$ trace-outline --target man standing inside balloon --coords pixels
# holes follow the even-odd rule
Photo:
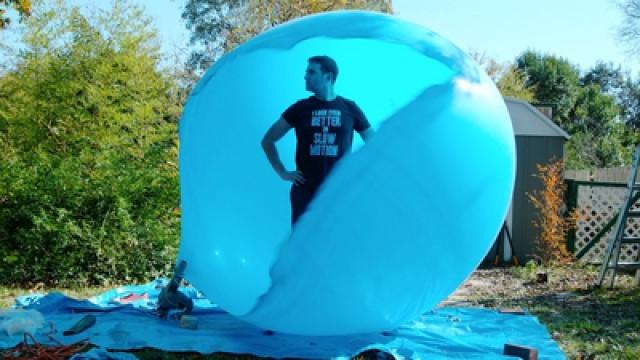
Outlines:
[[[334,86],[338,73],[337,63],[329,56],[314,56],[309,59],[304,79],[307,91],[313,92],[312,96],[298,101],[286,109],[281,116],[269,129],[263,137],[262,146],[269,161],[276,172],[282,179],[293,183],[290,193],[292,226],[296,222],[313,198],[317,190],[339,160],[351,151],[353,132],[357,131],[365,142],[373,135],[374,131],[363,112],[354,101],[342,97],[335,94]],[[295,130],[297,142],[295,160],[297,169],[289,172],[284,166],[279,156],[275,143],[279,140],[291,129]]]

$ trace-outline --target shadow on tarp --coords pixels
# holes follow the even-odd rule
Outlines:
[[[349,358],[368,349],[377,349],[393,354],[398,358],[413,359],[515,359],[502,355],[504,344],[509,343],[535,348],[539,351],[539,359],[566,359],[559,347],[536,317],[529,315],[502,314],[494,310],[478,308],[439,308],[429,312],[414,321],[388,333],[373,333],[345,336],[329,336],[315,337],[270,333],[233,317],[205,298],[194,287],[182,287],[181,290],[194,299],[194,314],[198,319],[198,328],[194,330],[181,328],[175,319],[161,320],[154,311],[157,297],[166,280],[160,279],[147,284],[120,287],[86,300],[77,300],[56,292],[19,297],[14,306],[38,310],[55,328],[54,338],[66,345],[88,338],[93,345],[115,350],[131,350],[149,347],[171,352],[231,353],[280,358]],[[62,333],[87,313],[97,316],[96,324],[82,333],[63,337]],[[22,340],[22,336],[9,336],[0,334],[0,349],[12,348]],[[36,339],[46,345],[48,339],[44,334],[52,330],[49,325],[35,332]]]

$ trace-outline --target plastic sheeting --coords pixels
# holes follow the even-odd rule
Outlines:
[[[150,312],[154,309],[162,280],[143,285],[124,287],[112,290],[89,300],[77,300],[55,293],[18,298],[17,305],[40,311],[59,332],[53,336],[67,345],[87,338],[97,346],[114,350],[128,350],[149,347],[176,352],[196,351],[202,353],[224,352],[281,358],[285,357],[304,358],[348,358],[367,349],[377,349],[389,352],[399,359],[514,359],[502,355],[504,343],[510,343],[536,348],[539,352],[539,359],[565,359],[564,355],[545,329],[534,316],[501,314],[494,310],[474,308],[441,308],[431,311],[387,334],[373,333],[345,336],[304,336],[276,333],[270,336],[265,335],[263,330],[237,319],[202,297],[194,288],[181,289],[195,300],[194,315],[198,317],[198,330],[179,329],[177,320],[161,320]],[[88,311],[97,317],[96,325],[75,336],[64,337],[59,334],[80,319]],[[10,348],[22,340],[22,336],[0,336],[0,348]],[[130,294],[147,296],[127,305],[120,305],[118,300]],[[38,340],[46,343],[47,339],[41,333],[50,330],[48,326],[35,334]]]
[[[189,98],[180,125],[180,163],[182,231],[179,259],[188,261],[185,277],[228,312],[263,328],[290,333],[310,335],[333,335],[388,330],[414,319],[444,299],[477,267],[491,246],[505,217],[515,178],[515,143],[508,112],[494,84],[467,55],[448,41],[426,29],[388,15],[360,11],[327,13],[295,20],[259,35],[215,63],[205,74]],[[330,55],[339,65],[336,93],[357,102],[378,132],[364,147],[356,138],[354,152],[340,161],[294,229],[290,230],[288,190],[291,184],[283,182],[272,170],[260,146],[261,137],[287,106],[310,95],[304,91],[303,75],[309,56]],[[278,149],[287,169],[294,170],[294,136],[292,132],[279,143]]]

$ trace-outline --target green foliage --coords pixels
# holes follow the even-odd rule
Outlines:
[[[500,63],[482,53],[473,50],[468,53],[485,71],[494,82],[502,95],[519,99],[530,102],[534,101],[534,88],[527,85],[527,77],[525,73],[514,65],[506,63]]]
[[[603,92],[611,95],[615,94],[616,90],[620,88],[624,80],[624,75],[620,67],[610,63],[599,62],[583,76],[581,80],[584,85],[588,85],[595,84],[599,85]]]
[[[572,136],[566,147],[568,167],[573,168],[578,168],[622,166],[630,162],[632,148],[630,138],[630,129],[626,129],[620,115],[621,112],[613,96],[607,94],[601,91],[600,85],[592,83],[580,88],[575,106],[570,113],[572,120],[571,124],[567,129]]]
[[[554,108],[553,121],[567,131],[571,136],[565,147],[566,168],[575,169],[621,166],[629,164],[631,159],[631,153],[638,138],[638,131],[628,125],[636,124],[640,105],[640,82],[635,82],[626,74],[612,64],[598,63],[583,76],[568,60],[551,55],[546,55],[527,50],[516,60],[517,68],[525,74],[527,86],[535,92],[533,102],[549,104]]]
[[[604,93],[613,97],[620,110],[620,114],[626,124],[636,128],[640,123],[640,79],[634,81],[629,72],[623,72],[620,66],[616,66],[611,63],[605,63],[599,62],[582,78],[582,83],[586,86],[593,84],[598,84]]]
[[[554,112],[554,119],[562,128],[569,128],[571,120],[570,113],[574,106],[579,92],[580,80],[578,69],[565,59],[550,55],[541,54],[531,51],[526,51],[516,59],[516,65],[527,77],[526,87],[533,88],[536,101],[543,103],[551,103],[556,105]]]
[[[567,167],[573,169],[583,169],[604,167],[621,166],[628,164],[631,157],[631,148],[622,144],[620,138],[626,132],[621,124],[612,127],[612,132],[605,137],[596,137],[592,134],[579,132],[574,134],[569,142],[566,143],[565,150],[565,156],[567,163]]]
[[[175,212],[177,194],[175,178],[160,176],[149,167],[157,162],[152,153],[148,162],[115,155],[107,157],[104,162],[92,168],[72,158],[63,158],[41,151],[36,151],[28,157],[9,164],[7,172],[2,171],[3,205],[0,211],[0,236],[3,240],[0,244],[0,254],[4,254],[5,261],[0,263],[0,271],[6,284],[30,284],[41,282],[50,285],[61,285],[81,283],[102,284],[117,280],[145,280],[166,268],[175,256],[178,222]]]
[[[544,271],[545,268],[537,263],[536,260],[530,260],[523,266],[518,266],[511,268],[511,270],[514,276],[527,282],[534,282],[539,271]]]
[[[179,226],[177,165],[177,119],[181,104],[174,98],[175,84],[157,70],[160,57],[155,32],[141,9],[123,1],[115,2],[111,9],[86,15],[80,8],[58,1],[48,6],[37,4],[35,13],[25,22],[27,29],[23,41],[26,46],[17,60],[17,67],[0,78],[0,211],[0,282],[7,284],[31,284],[40,282],[50,285],[62,285],[78,283],[100,284],[121,280],[144,280],[170,268],[175,257]]]
[[[567,130],[573,133],[581,131],[598,137],[606,135],[612,123],[620,113],[620,111],[613,97],[602,92],[599,85],[595,84],[589,84],[578,89],[576,100],[573,108],[570,112],[571,122],[567,126]]]
[[[535,88],[527,84],[525,75],[523,72],[513,65],[509,65],[505,69],[500,78],[498,79],[497,86],[503,96],[508,96],[531,102],[534,100],[534,96]]]
[[[570,112],[572,120],[571,125],[568,130],[572,137],[566,146],[567,163],[570,168],[579,169],[586,168],[624,166],[630,163],[634,145],[638,140],[638,131],[632,126],[637,123],[635,109],[640,103],[640,96],[634,94],[640,94],[640,87],[613,65],[599,63],[581,79],[582,85],[579,90],[574,109]]]
[[[640,79],[633,80],[630,76],[626,76],[617,95],[618,103],[621,108],[622,115],[626,123],[632,127],[636,128],[640,127]]]

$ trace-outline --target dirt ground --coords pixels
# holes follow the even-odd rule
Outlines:
[[[640,288],[633,285],[633,274],[618,275],[614,290],[595,288],[599,268],[591,266],[575,265],[559,267],[545,267],[530,263],[525,266],[484,269],[477,270],[450,296],[438,306],[503,308],[518,308],[538,317],[561,347],[569,359],[640,359]],[[223,354],[193,355],[176,354],[151,350],[133,352],[141,359],[230,359],[238,357]],[[4,308],[13,304],[16,296],[35,290],[0,288],[0,307]],[[103,292],[106,288],[58,289],[76,298],[84,298]],[[34,289],[40,292],[49,293],[50,289]],[[241,358],[257,359],[249,356]],[[369,359],[368,355],[359,359]]]
[[[577,265],[558,267],[545,267],[528,264],[526,266],[477,270],[451,295],[439,306],[470,306],[494,308],[520,308],[538,317],[561,347],[569,359],[640,359],[640,289],[634,283],[633,273],[618,275],[613,289],[595,287],[599,268],[593,266]]]

